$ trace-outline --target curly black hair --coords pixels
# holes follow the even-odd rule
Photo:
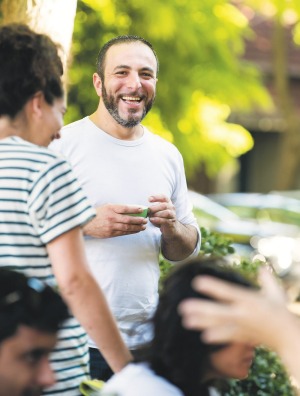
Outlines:
[[[38,330],[45,333],[56,333],[60,327],[63,321],[70,317],[68,308],[61,296],[48,285],[35,278],[29,278],[20,273],[5,267],[0,267],[0,274],[0,343],[5,339],[14,335],[20,326],[24,325]]]
[[[61,78],[63,72],[63,68],[61,60],[58,54],[58,47],[47,35],[35,33],[28,26],[21,24],[8,24],[0,27],[0,116],[5,115],[14,118],[22,109],[28,100],[37,92],[42,91],[48,104],[52,104],[55,98],[62,98],[64,93]]]

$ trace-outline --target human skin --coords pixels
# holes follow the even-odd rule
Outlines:
[[[56,98],[51,105],[46,101],[42,92],[37,92],[31,99],[27,101],[19,115],[12,119],[6,116],[0,116],[0,137],[4,138],[8,136],[19,136],[25,140],[37,145],[47,147],[54,139],[59,137],[59,132],[63,125],[63,116],[66,110],[64,98]]]
[[[56,334],[46,333],[24,325],[21,325],[15,334],[8,338],[3,340],[0,344],[0,396],[5,396],[40,395],[41,390],[54,384],[55,382],[55,377],[49,363],[49,354],[54,347],[57,339]]]
[[[155,99],[157,78],[157,62],[152,50],[146,45],[140,42],[119,43],[109,48],[105,59],[104,82],[96,72],[93,76],[93,81],[96,92],[100,99],[97,110],[90,117],[91,121],[105,132],[118,139],[127,140],[134,140],[140,138],[143,134],[143,128],[140,123],[145,115],[145,109]],[[162,252],[165,258],[176,261],[184,259],[192,253],[196,246],[198,235],[195,227],[181,224],[177,219],[175,208],[170,198],[154,192],[148,199],[150,204],[149,209],[149,221],[155,226],[159,228],[162,234]],[[114,205],[109,203],[97,208],[97,217],[84,227],[84,234],[97,238],[106,238],[131,234],[146,230],[147,219],[134,216],[126,216],[126,213],[132,213],[132,205]],[[104,92],[115,107],[118,117],[114,117],[107,108],[103,99]],[[131,127],[126,127],[120,123],[120,119],[126,121],[134,119],[137,124]],[[137,213],[140,208],[136,207]]]
[[[300,365],[298,357],[300,352],[300,326],[299,319],[287,309],[285,295],[273,276],[268,271],[263,270],[260,275],[261,291],[251,291],[239,286],[234,286],[230,284],[207,276],[199,277],[192,282],[195,289],[212,297],[215,301],[209,301],[190,299],[181,303],[179,311],[183,318],[183,325],[188,328],[202,330],[202,339],[208,343],[220,343],[234,341],[263,344],[277,352],[295,380],[300,384]]]
[[[89,270],[84,250],[84,245],[81,227],[75,228],[59,236],[47,244],[47,249],[55,276],[63,297],[70,307],[72,312],[98,346],[113,371],[120,371],[132,358],[121,337],[101,289],[94,279]],[[5,130],[7,135],[16,135],[34,144],[46,146],[54,139],[58,137],[63,123],[63,115],[65,111],[64,98],[56,98],[51,106],[46,102],[43,94],[39,92],[26,102],[22,111],[12,120],[7,117],[0,117],[5,120]]]
[[[255,350],[254,345],[242,343],[233,342],[217,351],[210,354],[209,359],[210,363],[210,367],[206,376],[206,379],[212,378],[228,378],[243,379],[247,377],[255,355]]]
[[[84,244],[81,229],[77,227],[63,234],[49,243],[47,247],[53,270],[55,276],[61,293],[71,310],[73,314],[83,326],[89,335],[94,341],[114,372],[120,371],[132,358],[120,335],[115,321],[112,315],[102,291],[96,282],[89,269],[84,249]]]

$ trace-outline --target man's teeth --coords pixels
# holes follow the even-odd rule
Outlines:
[[[137,102],[141,100],[141,98],[139,97],[123,96],[122,99],[126,101],[135,101]]]

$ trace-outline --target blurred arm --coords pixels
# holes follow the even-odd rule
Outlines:
[[[113,371],[118,371],[128,363],[132,358],[121,337],[119,331],[102,292],[89,270],[86,259],[81,229],[77,227],[53,240],[47,246],[49,255],[61,294],[70,308],[73,314],[79,321],[96,344]]]
[[[190,299],[185,301],[180,305],[179,310],[183,317],[183,325],[188,328],[203,331],[201,337],[208,343],[218,343],[236,341],[257,344],[261,343],[276,351],[289,371],[300,385],[300,361],[297,356],[300,351],[300,326],[299,319],[287,310],[285,295],[273,276],[267,271],[262,271],[260,278],[262,287],[261,291],[254,291],[207,276],[195,278],[193,285],[196,290],[209,295],[217,301],[208,301],[196,299]]]

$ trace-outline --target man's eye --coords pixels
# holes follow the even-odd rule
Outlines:
[[[23,355],[23,357],[27,364],[34,366],[34,365],[38,364],[40,360],[41,360],[44,355],[45,357],[45,352],[35,351],[31,351],[33,352],[29,352]]]
[[[146,78],[152,78],[153,77],[152,74],[148,73],[142,73],[142,76]]]

